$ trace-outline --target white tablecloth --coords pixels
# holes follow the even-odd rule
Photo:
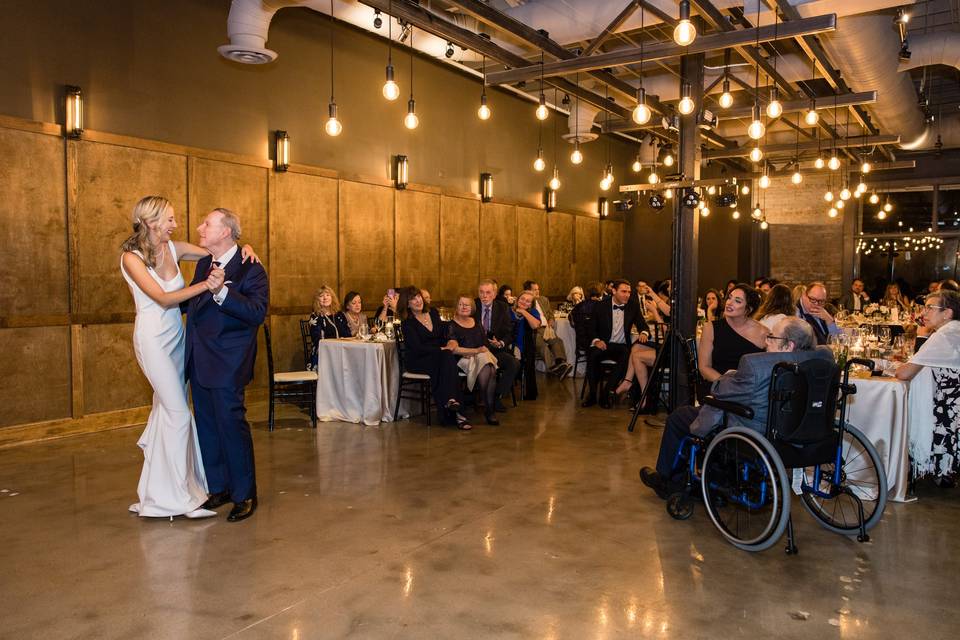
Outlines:
[[[364,342],[353,339],[332,339],[318,342],[318,361],[317,416],[320,421],[340,421],[375,425],[393,420],[393,405],[396,401],[399,381],[399,367],[395,342]]]
[[[557,317],[555,320],[555,330],[558,336],[563,342],[568,361],[571,363],[575,362],[576,356],[576,334],[567,317]],[[580,361],[577,371],[573,372],[574,377],[581,377],[585,375],[586,367],[585,359]]]
[[[858,392],[848,399],[847,421],[864,433],[875,447],[886,470],[889,493],[887,499],[900,502],[906,501],[909,476],[908,428],[909,424],[909,384],[888,377],[875,377],[866,379],[851,379]]]

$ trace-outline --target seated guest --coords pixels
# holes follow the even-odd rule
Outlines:
[[[737,365],[714,382],[711,392],[716,399],[745,405],[753,409],[754,417],[750,419],[728,414],[728,426],[742,426],[765,434],[767,417],[769,386],[773,368],[779,362],[801,362],[814,358],[832,359],[832,353],[827,349],[816,350],[811,327],[796,317],[783,318],[767,338],[767,352],[744,355]],[[709,405],[699,407],[685,406],[677,408],[668,418],[662,438],[655,470],[645,466],[640,473],[642,481],[665,500],[672,492],[680,489],[679,477],[683,472],[683,468],[678,470],[673,467],[683,439],[690,434],[702,437],[707,435],[723,422],[723,412]],[[733,294],[740,292],[740,284]],[[752,293],[757,291],[745,285]]]
[[[937,291],[947,291],[960,292],[960,283],[953,279],[946,279],[937,283]]]
[[[731,279],[732,280],[728,280],[727,284],[726,284],[724,292],[725,296],[729,294],[732,290],[739,283],[735,280]]]
[[[898,309],[903,312],[911,307],[910,302],[903,296],[897,283],[889,283],[886,287],[885,292],[880,304],[885,307]]]
[[[668,279],[655,283],[653,290],[654,295],[645,302],[645,316],[649,315],[653,322],[664,324],[669,324],[671,314],[670,299],[672,288],[672,282]]]
[[[524,290],[532,293],[534,297],[533,306],[538,313],[541,323],[536,332],[536,353],[543,358],[547,372],[562,379],[572,370],[572,365],[568,363],[563,341],[557,336],[554,314],[549,298],[540,294],[540,287],[536,281],[529,280],[524,283]]]
[[[603,287],[602,283],[592,283],[587,286],[586,299],[575,305],[568,316],[568,320],[575,331],[577,349],[584,353],[589,349],[592,338],[588,332],[590,328],[596,304],[601,300]]]
[[[613,294],[614,284],[615,280],[607,280],[604,284],[604,297],[609,296]]]
[[[397,288],[390,288],[384,296],[381,304],[374,313],[374,321],[377,325],[382,326],[396,319],[397,306],[399,295]]]
[[[409,372],[429,375],[432,393],[442,424],[454,423],[462,430],[468,430],[472,428],[466,418],[459,414],[460,398],[457,358],[454,352],[458,345],[455,340],[450,339],[448,327],[440,318],[437,310],[425,306],[418,288],[410,286],[401,290],[397,304],[398,315],[401,320],[402,335],[405,348],[403,366]]]
[[[753,317],[770,331],[785,317],[794,316],[796,307],[793,301],[790,288],[782,284],[776,284],[770,291]]]
[[[566,301],[575,306],[584,300],[584,293],[583,289],[579,286],[573,286],[566,297]]]
[[[362,311],[362,300],[360,294],[355,291],[349,291],[344,299],[343,313],[351,336],[357,336],[364,335],[369,328],[369,324],[367,316]]]
[[[589,388],[588,395],[581,406],[588,407],[597,404],[597,393],[602,374],[601,360],[613,360],[616,364],[609,381],[621,381],[625,377],[632,340],[631,329],[636,327],[643,343],[649,338],[649,330],[635,298],[631,295],[632,291],[631,285],[625,280],[615,280],[612,295],[604,298],[596,304],[589,332],[591,339],[587,357],[587,377]],[[601,407],[608,408],[610,404],[610,397],[615,389],[607,382],[600,398]]]
[[[761,283],[759,289],[761,296],[765,298],[769,293],[773,286],[774,286],[778,283],[776,279],[765,278]]]
[[[766,276],[761,276],[754,279],[754,290],[755,290],[759,292],[761,285],[762,287],[763,282],[767,280]]]
[[[805,294],[806,290],[806,285],[798,284],[791,289],[791,296],[793,301],[795,305],[799,304],[801,297]]]
[[[458,366],[466,375],[467,390],[479,389],[484,399],[485,417],[487,424],[496,426],[500,424],[496,417],[495,409],[496,397],[496,377],[497,361],[486,346],[486,338],[480,324],[473,318],[474,302],[469,296],[460,296],[457,301],[455,314],[449,325],[449,337],[457,343],[454,353],[459,357]]]
[[[769,334],[769,330],[751,317],[760,305],[760,294],[748,285],[744,284],[735,287],[725,301],[724,314],[721,318],[711,323],[704,324],[698,348],[698,369],[707,387],[718,379],[726,372],[735,369],[742,356],[763,351],[766,345],[765,337]]]
[[[513,294],[511,285],[505,284],[499,287],[497,291],[496,299],[501,300],[506,303],[509,307],[513,306],[516,300],[515,296]]]
[[[317,343],[321,340],[348,337],[352,335],[345,316],[339,309],[339,305],[334,290],[326,285],[321,285],[314,294],[313,311],[309,319],[310,331],[313,344],[313,351],[311,356],[313,368],[317,363]]]
[[[512,353],[512,344],[514,329],[509,306],[502,300],[496,300],[497,286],[495,281],[488,279],[480,282],[478,286],[478,297],[475,301],[474,319],[480,323],[486,337],[486,346],[497,359],[500,375],[496,391],[495,409],[500,412],[505,412],[506,408],[501,399],[511,391],[519,369],[519,362]]]
[[[923,405],[923,415],[913,415],[910,428],[910,451],[917,475],[932,475],[936,484],[942,488],[955,487],[956,476],[960,469],[960,420],[957,415],[960,404],[960,293],[942,289],[926,296],[922,313],[924,325],[932,330],[932,334],[908,361],[897,368],[895,375],[899,380],[912,380],[910,386],[911,406]]]
[[[521,363],[525,384],[524,400],[536,400],[538,395],[535,372],[537,330],[541,327],[542,317],[534,305],[534,294],[530,291],[525,291],[518,296],[514,307],[511,311],[511,315],[514,325],[514,337],[513,342],[521,358]]]
[[[842,333],[842,331],[836,324],[833,317],[829,314],[825,307],[828,300],[827,290],[824,284],[820,282],[813,282],[808,285],[800,296],[797,308],[796,315],[809,323],[814,332],[818,345],[825,345],[829,335]]]
[[[850,290],[841,297],[840,303],[841,307],[851,312],[861,312],[865,306],[870,303],[870,297],[865,290],[865,285],[862,279],[856,278],[851,283]]]
[[[719,292],[715,289],[708,289],[704,296],[703,301],[701,305],[701,309],[704,313],[705,322],[712,322],[718,319],[721,314],[721,298]]]
[[[432,301],[431,296],[429,291],[421,287],[420,292],[421,296],[424,302],[425,307],[430,308]]]

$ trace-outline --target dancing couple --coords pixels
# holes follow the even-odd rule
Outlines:
[[[242,232],[237,214],[221,207],[211,211],[197,228],[199,245],[171,239],[177,225],[172,204],[160,195],[141,198],[132,211],[133,234],[122,244],[121,271],[137,305],[133,341],[138,364],[154,390],[152,409],[145,429],[138,442],[145,457],[138,487],[139,502],[128,508],[141,516],[202,518],[216,516],[214,509],[232,502],[228,520],[234,522],[250,517],[257,507],[253,444],[244,401],[244,389],[253,376],[258,331],[268,308],[268,275],[249,246],[236,246]],[[186,287],[178,261],[197,261],[194,281]],[[196,418],[190,412],[185,381],[189,380]],[[180,317],[186,312],[186,329]]]

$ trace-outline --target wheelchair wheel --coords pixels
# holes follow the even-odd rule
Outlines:
[[[874,446],[858,429],[847,424],[842,443],[842,467],[840,476],[841,486],[847,488],[861,500],[863,507],[865,531],[875,526],[882,516],[886,503],[888,488],[884,467]],[[859,533],[858,508],[856,499],[848,493],[836,492],[831,482],[834,463],[820,465],[822,472],[821,491],[835,494],[834,498],[825,498],[805,492],[802,496],[802,505],[827,529],[843,535],[855,535]],[[812,483],[814,467],[803,469],[808,483]]]
[[[735,427],[720,432],[710,443],[704,455],[702,471],[702,487],[706,511],[722,535],[734,546],[747,551],[762,551],[775,544],[782,536],[790,517],[790,482],[779,456],[771,444],[760,434],[742,427]]]
[[[694,502],[692,497],[685,492],[675,492],[668,497],[666,507],[668,514],[673,518],[679,520],[685,520],[690,518],[694,511]]]

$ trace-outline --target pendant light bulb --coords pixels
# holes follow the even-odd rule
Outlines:
[[[834,195],[831,190],[830,192],[829,189],[823,196],[825,201],[828,202],[832,202],[834,199]]]
[[[720,97],[718,101],[721,108],[726,109],[730,108],[733,103],[733,97],[730,91],[730,85],[729,80],[724,80],[723,85],[723,92]]]
[[[701,209],[700,213],[702,217],[708,217],[710,214],[710,209],[707,207],[705,207]]]
[[[394,101],[399,97],[400,93],[399,87],[394,79],[394,69],[391,63],[386,66],[386,80],[383,86],[382,91],[383,97],[389,101]]]
[[[866,174],[870,172],[872,168],[871,162],[864,160],[861,166],[861,172],[862,174]]]
[[[804,122],[809,126],[814,126],[818,123],[819,119],[819,114],[813,107],[811,104],[811,108],[805,113],[804,118]]]
[[[763,157],[763,153],[759,146],[754,146],[749,153],[749,157],[752,162],[756,163],[761,161]]]
[[[828,216],[831,218],[835,218],[837,217],[839,212],[837,208],[833,207],[831,207],[828,211]]]
[[[765,131],[765,127],[760,119],[759,106],[755,104],[753,110],[753,117],[752,121],[748,127],[747,132],[748,135],[751,139],[758,140],[763,137]]]
[[[766,113],[769,118],[778,118],[783,112],[783,107],[781,102],[779,101],[777,89],[774,87],[771,91],[771,98],[766,107]]]
[[[697,34],[696,28],[690,20],[690,7],[689,0],[681,0],[679,8],[680,14],[680,18],[673,32],[673,38],[676,43],[681,46],[688,46],[693,43],[696,38]]]
[[[545,103],[545,97],[543,93],[541,93],[539,99],[539,103],[536,109],[535,113],[537,119],[543,121],[548,117],[549,113],[548,109]]]
[[[543,156],[543,149],[539,147],[538,151],[537,156],[533,164],[535,171],[541,172],[545,169],[546,165]]]
[[[843,209],[845,207],[845,203],[843,200],[839,200],[835,203],[835,207],[839,210],[839,209]]]
[[[560,186],[561,186],[561,182],[559,178],[559,173],[556,167],[553,172],[553,175],[548,184],[551,190],[555,191],[559,190]]]
[[[734,210],[732,213],[732,218],[735,220],[739,220],[741,214],[740,213],[738,210]]]
[[[609,176],[605,176],[600,182],[600,186],[601,190],[605,191],[609,190],[611,184],[611,180]]]
[[[342,131],[342,125],[338,119],[337,114],[337,106],[335,102],[331,102],[328,109],[329,117],[325,124],[325,131],[329,136],[334,137],[338,136]]]
[[[803,177],[799,170],[793,173],[791,177],[791,182],[795,185],[801,184]]]
[[[886,219],[887,215],[886,211],[880,210],[877,214],[877,219],[882,220]]]
[[[659,177],[656,172],[654,168],[648,177],[648,180],[649,184],[657,184],[659,181]]]
[[[741,190],[740,191],[742,195],[749,195],[750,191],[750,189],[749,185],[744,184],[741,188]]]
[[[686,115],[692,114],[696,106],[690,95],[690,91],[691,91],[689,83],[684,82],[682,85],[681,92],[682,96],[678,105],[678,110],[681,114]]]
[[[867,190],[867,186],[864,182],[860,182],[856,187],[856,191],[862,193],[866,191]]]
[[[404,125],[407,129],[412,130],[418,128],[419,120],[415,112],[415,100],[411,97],[408,101],[408,112],[404,118]]]
[[[751,215],[753,219],[760,219],[762,216],[762,211],[761,209],[758,205],[753,211]]]
[[[662,162],[666,167],[670,167],[674,165],[675,161],[674,157],[671,152],[668,151],[663,158]]]
[[[632,172],[639,173],[642,169],[642,164],[638,155],[631,166]]]
[[[491,111],[487,103],[487,98],[486,94],[481,94],[481,103],[477,113],[479,118],[484,121],[488,120],[491,116]]]
[[[818,156],[815,161],[814,165],[816,169],[823,169],[825,165],[823,158]]]
[[[710,184],[707,188],[707,193],[710,195],[715,195],[716,193],[716,186]]]
[[[843,201],[849,200],[852,194],[848,188],[844,187],[841,191],[839,195],[840,195],[840,199]]]
[[[758,183],[761,189],[767,189],[771,183],[771,178],[765,174],[760,177]]]
[[[868,201],[872,204],[878,204],[879,202],[879,197],[876,193],[872,193]]]
[[[641,87],[638,91],[638,102],[632,113],[632,118],[634,122],[640,125],[648,124],[652,117],[652,111],[646,103],[645,89]]]
[[[828,161],[827,165],[829,169],[835,171],[839,169],[840,165],[840,161],[836,155],[832,155]]]
[[[762,230],[767,230],[769,226],[769,224],[766,220],[762,220],[760,224],[761,231]]]
[[[883,209],[884,211],[890,213],[893,209],[893,204],[888,201],[884,204]]]
[[[672,188],[669,188],[664,191],[664,195],[666,199],[672,199],[674,196],[674,192]]]

